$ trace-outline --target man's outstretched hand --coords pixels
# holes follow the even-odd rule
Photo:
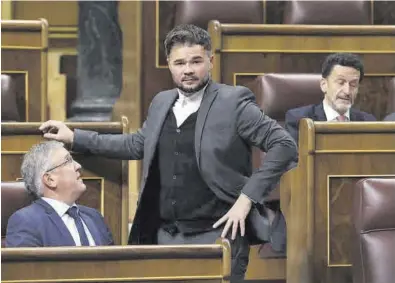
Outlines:
[[[239,226],[240,228],[241,237],[245,235],[245,220],[250,210],[252,205],[252,201],[245,195],[241,194],[232,207],[228,212],[213,225],[213,228],[217,228],[222,224],[226,222],[225,226],[221,235],[222,238],[225,238],[229,230],[232,226],[232,231],[231,238],[233,241],[236,237],[238,228]]]
[[[60,121],[50,120],[45,122],[38,128],[44,133],[43,137],[52,140],[56,140],[62,142],[66,144],[72,144],[74,138],[74,134],[72,130],[71,130],[62,122]]]

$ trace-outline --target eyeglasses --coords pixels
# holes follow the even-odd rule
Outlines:
[[[45,171],[47,173],[65,165],[69,163],[72,163],[74,161],[71,155],[67,155],[65,159],[65,161],[60,164],[53,167]]]

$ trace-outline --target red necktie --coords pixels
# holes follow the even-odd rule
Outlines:
[[[336,117],[336,120],[340,122],[346,122],[347,121],[347,117],[344,115],[340,115]]]

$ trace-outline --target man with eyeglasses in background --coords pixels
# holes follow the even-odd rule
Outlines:
[[[27,190],[39,198],[30,205],[19,210],[12,215],[8,222],[6,237],[6,247],[84,246],[112,245],[113,241],[111,233],[104,221],[102,216],[96,209],[74,204],[86,189],[81,176],[81,165],[72,158],[70,154],[64,147],[63,143],[55,141],[50,141],[38,144],[32,147],[24,157],[21,167],[21,171]]]

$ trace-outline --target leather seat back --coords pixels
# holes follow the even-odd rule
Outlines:
[[[395,179],[383,178],[361,179],[356,185],[354,194],[353,211],[352,215],[355,237],[352,256],[353,262],[353,277],[354,283],[384,283],[393,282],[395,277]]]
[[[298,107],[321,102],[324,96],[320,88],[320,84],[321,74],[290,74],[270,73],[257,77],[250,87],[253,92],[257,97],[257,101],[266,115],[276,120],[283,125],[285,118],[285,113],[289,110]]]
[[[371,1],[360,0],[346,1],[315,1],[293,0],[291,1],[287,1],[284,10],[283,24],[294,24],[317,25],[370,25],[372,20],[371,17]]]
[[[205,29],[207,29],[209,21],[213,20],[217,20],[222,23],[256,23],[254,24],[263,23],[263,14],[264,14],[262,1],[226,1],[228,2],[220,1],[190,1],[178,1],[176,7],[174,25],[185,24],[193,24]]]
[[[20,121],[20,115],[17,106],[17,95],[14,81],[12,76],[5,74],[1,74],[1,121]]]
[[[13,213],[22,208],[29,205],[35,199],[25,188],[24,182],[2,182],[1,185],[1,228],[2,248],[4,245],[8,220]]]

